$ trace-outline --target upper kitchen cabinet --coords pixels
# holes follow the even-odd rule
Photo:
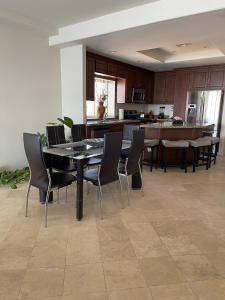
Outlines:
[[[95,93],[94,83],[95,63],[95,59],[91,57],[87,57],[86,62],[86,99],[89,100],[94,101]]]
[[[153,102],[155,104],[173,104],[174,100],[175,79],[175,72],[171,71],[173,72],[159,72],[155,73],[154,95]]]
[[[225,72],[225,68],[224,68],[213,67],[209,69],[208,79],[207,86],[207,87],[212,88],[223,88],[224,84],[225,76],[224,77]]]
[[[206,88],[208,80],[208,69],[194,69],[191,75],[191,80],[190,84],[192,89],[202,89]]]
[[[104,74],[108,74],[108,63],[106,61],[98,59],[96,59],[95,68],[95,72],[97,73]]]

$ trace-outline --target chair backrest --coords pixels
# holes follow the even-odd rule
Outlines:
[[[49,181],[45,163],[41,145],[40,137],[38,134],[24,133],[23,134],[24,148],[29,165],[31,173],[31,185],[32,185],[43,190],[47,190],[48,185]]]
[[[64,126],[62,125],[55,125],[53,126],[47,126],[46,129],[46,133],[48,140],[48,144],[49,146],[58,144],[62,144],[66,143],[65,134]]]
[[[100,169],[99,177],[100,181],[101,184],[105,184],[118,180],[118,167],[120,156],[122,144],[122,132],[113,132],[111,133],[106,133],[104,137],[104,148],[102,162]]]
[[[71,130],[71,134],[73,142],[78,142],[84,140],[86,137],[86,125],[84,124],[73,124]]]
[[[127,171],[128,175],[130,175],[134,174],[139,171],[139,162],[144,150],[144,131],[143,129],[133,130],[133,136],[131,146],[128,157],[127,164]]]
[[[124,124],[123,131],[123,139],[126,140],[132,140],[133,136],[133,132],[134,130],[138,130],[140,127],[139,125],[131,124]]]

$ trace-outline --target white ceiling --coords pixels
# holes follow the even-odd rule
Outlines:
[[[224,33],[225,23],[225,9],[219,11],[191,16],[153,24],[100,36],[87,39],[82,41],[89,49],[116,59],[137,65],[152,70],[169,70],[174,68],[210,64],[225,63],[225,37]],[[188,48],[175,55],[173,60],[169,59],[164,63],[138,52],[140,51],[158,48],[163,49],[176,49],[176,45],[182,43],[191,43],[195,46],[190,47],[190,54]],[[211,46],[208,50],[200,49],[203,51],[193,51],[205,44],[205,40]],[[111,51],[118,51],[112,55]]]
[[[159,0],[0,0],[0,20],[5,10],[8,16],[11,11],[13,19],[16,13],[17,14],[24,17],[29,18],[35,22],[42,22],[51,26],[57,28],[61,27],[93,18],[97,17],[114,12],[135,7],[135,6],[157,1]]]

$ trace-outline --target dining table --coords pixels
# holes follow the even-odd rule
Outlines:
[[[77,167],[76,176],[76,186],[77,184],[75,199],[75,207],[76,209],[75,214],[75,218],[79,221],[81,221],[83,217],[83,184],[84,180],[83,175],[84,170],[87,166],[86,163],[88,159],[96,157],[102,157],[104,150],[104,138],[99,138],[97,139],[87,139],[77,142],[68,143],[62,144],[52,145],[49,147],[43,147],[43,153],[48,156],[53,156],[51,155],[62,157],[66,157],[76,162]],[[132,189],[141,189],[142,183],[140,174],[138,170],[137,173],[132,175]],[[128,151],[131,146],[130,141],[122,140],[122,147],[121,151]],[[40,190],[40,197],[45,198],[45,193]]]

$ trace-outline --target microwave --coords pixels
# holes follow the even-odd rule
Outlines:
[[[135,103],[143,103],[145,102],[145,98],[146,90],[144,89],[137,88],[133,88],[132,95],[132,102]]]

